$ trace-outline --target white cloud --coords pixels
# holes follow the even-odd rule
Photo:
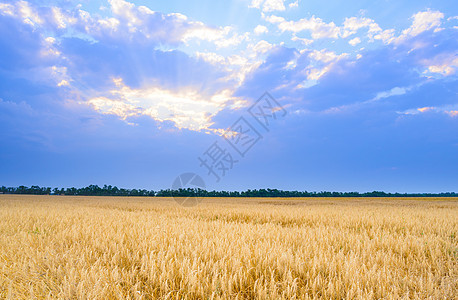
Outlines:
[[[402,95],[406,93],[409,89],[410,88],[399,87],[395,87],[390,90],[377,93],[377,95],[371,100],[375,101],[383,98],[387,98],[393,96]]]
[[[347,53],[337,54],[334,52],[323,49],[321,50],[314,50],[308,53],[308,57],[312,60],[312,63],[307,67],[305,72],[307,77],[307,81],[302,84],[301,87],[306,88],[315,85],[320,78],[331,70],[335,63],[349,55]]]
[[[360,43],[361,43],[361,39],[358,37],[354,37],[356,38],[351,39],[348,43],[353,46],[355,46]]]
[[[23,23],[27,24],[33,27],[42,25],[44,22],[43,18],[39,16],[37,10],[33,7],[26,1],[18,1],[13,4],[14,5],[10,4],[0,3],[0,13],[4,15],[8,15],[17,17],[22,19]]]
[[[52,12],[56,23],[59,29],[63,29],[67,27],[66,17],[65,17],[60,8],[54,7],[52,7]]]
[[[273,15],[267,16],[264,14],[262,14],[262,18],[268,22],[274,24],[278,23],[285,22],[285,19],[282,17],[277,16]]]
[[[237,45],[243,41],[248,39],[248,34],[244,34],[240,35],[234,32],[232,27],[228,26],[224,27],[212,27],[198,21],[190,21],[185,15],[178,13],[163,14],[152,10],[144,6],[136,6],[132,3],[122,0],[109,0],[114,17],[106,18],[100,18],[91,16],[88,14],[81,18],[87,33],[98,39],[102,39],[111,38],[116,40],[129,41],[133,41],[139,43],[158,42],[172,45],[182,43],[188,43],[193,40],[202,40],[214,43],[219,48]]]
[[[226,82],[232,84],[230,89],[234,90],[243,83],[247,75],[259,67],[263,62],[268,52],[275,46],[265,40],[261,40],[256,42],[250,42],[243,51],[237,54],[229,55],[222,55],[212,52],[196,52],[195,56],[212,64],[216,67],[224,70],[229,75],[225,77]]]
[[[193,35],[212,40],[223,39],[226,32],[226,28],[212,28],[200,22],[188,21],[186,16],[176,13],[164,14],[155,12],[144,6],[136,6],[132,3],[122,0],[109,0],[112,17],[103,17],[97,14],[92,14],[79,8],[71,11],[56,7],[51,7],[47,10],[39,10],[32,2],[20,1],[13,4],[0,4],[0,13],[11,15],[34,27],[41,26],[44,30],[55,31],[70,29],[71,34],[79,35],[83,34],[96,41],[117,41],[125,43],[137,43],[142,44],[151,43],[178,44]]]
[[[275,16],[271,16],[266,18],[266,20],[272,23],[278,23],[278,28],[282,31],[290,31],[295,33],[303,31],[310,31],[311,35],[313,39],[328,38],[338,38],[340,31],[339,27],[332,22],[328,23],[325,22],[321,19],[314,16],[308,19],[306,18],[301,19],[298,21],[285,21],[283,18]]]
[[[48,56],[49,57],[53,57],[51,56],[57,57],[61,55],[61,52],[55,47],[56,45],[56,39],[52,37],[46,37],[48,38],[44,38],[42,44],[42,48],[40,52],[40,54],[44,57]]]
[[[356,33],[359,29],[367,27],[369,27],[369,31],[373,32],[377,32],[382,30],[380,28],[372,19],[361,17],[352,17],[350,18],[346,18],[343,25],[343,30],[341,35],[344,39],[345,38]]]
[[[292,41],[296,41],[300,42],[304,45],[307,46],[313,43],[313,40],[311,39],[301,38],[297,37],[294,33],[291,39]]]
[[[95,41],[130,43],[138,44],[159,43],[169,45],[175,45],[193,40],[205,40],[213,43],[219,48],[237,45],[248,38],[248,34],[241,35],[234,33],[231,27],[211,27],[197,21],[189,21],[186,16],[178,13],[165,14],[153,11],[145,6],[139,6],[123,0],[109,0],[112,16],[106,17],[90,13],[81,9],[70,11],[55,7],[50,7],[48,14],[40,15],[37,8],[29,2],[19,1],[13,5],[5,4],[0,5],[0,13],[14,16],[34,27],[41,26],[46,30],[52,29],[59,30],[67,29],[71,25],[71,32],[78,34],[84,34]]]
[[[326,23],[321,19],[313,16],[309,19],[304,18],[297,21],[287,21],[282,17],[272,15],[263,17],[266,21],[274,24],[278,24],[279,29],[283,31],[290,31],[295,33],[307,30],[311,32],[313,38],[337,38],[341,37],[345,38],[356,33],[360,28],[368,28],[368,37],[372,39],[377,34],[383,32],[381,28],[372,19],[356,17],[346,18],[342,27],[336,26],[334,22]]]
[[[264,40],[261,40],[256,43],[251,43],[247,45],[246,50],[242,51],[239,55],[233,55],[226,57],[226,63],[225,61],[226,69],[229,74],[229,80],[235,79],[239,87],[244,81],[247,75],[257,69],[261,65],[265,58],[267,53],[275,46]]]
[[[281,31],[289,31],[293,33],[292,40],[295,41],[302,41],[305,45],[309,45],[314,40],[300,38],[295,34],[304,31],[310,31],[312,39],[331,38],[335,39],[342,38],[346,38],[357,33],[359,29],[367,28],[367,37],[369,38],[369,42],[373,42],[375,40],[382,40],[386,45],[394,41],[394,29],[383,30],[374,20],[364,17],[354,17],[346,18],[342,26],[337,26],[334,22],[326,23],[320,18],[313,16],[310,18],[304,18],[297,21],[289,21],[282,17],[274,15],[267,16],[262,14],[264,20],[272,24],[276,24]],[[359,39],[353,39],[352,41],[353,45]]]
[[[262,25],[257,25],[254,30],[254,32],[256,35],[260,35],[263,34],[268,33],[268,31],[267,27],[266,27]]]
[[[373,39],[383,41],[384,44],[389,44],[394,41],[394,29],[386,29],[388,30],[383,30],[383,31],[378,33],[373,36]]]
[[[341,37],[345,38],[352,35],[357,34],[358,30],[364,28],[368,28],[367,32],[367,36],[370,42],[374,40],[380,40],[384,43],[387,44],[391,43],[394,39],[394,29],[390,29],[384,30],[373,20],[369,18],[361,17],[352,17],[350,18],[346,18],[342,27]],[[357,41],[356,39],[352,39],[353,43]]]
[[[196,57],[205,61],[213,65],[218,68],[222,68],[229,75],[225,79],[228,84],[227,88],[233,90],[243,82],[247,74],[260,64],[256,61],[252,61],[259,58],[259,53],[254,52],[253,49],[254,45],[250,44],[247,49],[249,53],[244,55],[245,56],[237,55],[224,56],[213,52],[196,52],[195,55]]]
[[[250,48],[257,54],[261,54],[265,53],[271,49],[272,49],[273,45],[264,40],[262,40],[260,41],[254,45],[253,44]]]
[[[214,41],[214,45],[215,44],[217,48],[222,48],[239,45],[241,42],[250,40],[249,39],[249,33],[241,34],[233,33],[231,37],[223,37]]]
[[[105,97],[96,97],[91,99],[86,103],[93,107],[97,111],[104,114],[109,114],[116,115],[125,121],[129,117],[138,115],[142,112],[140,109],[131,104],[124,103],[123,101],[117,100],[113,100],[109,98]]]
[[[97,38],[103,39],[105,36],[126,41],[130,41],[134,40],[141,43],[150,41],[153,42],[163,42],[173,44],[181,42],[194,36],[199,36],[203,39],[213,40],[221,34],[222,29],[206,27],[202,22],[194,22],[188,21],[187,17],[178,13],[163,14],[152,10],[144,6],[136,6],[132,3],[122,0],[109,0],[114,18],[101,19],[106,22],[94,22],[98,17],[91,17],[86,26],[90,29],[88,33],[95,33]],[[100,25],[105,25],[102,29]]]
[[[63,86],[68,86],[70,85],[68,81],[66,80],[62,80],[56,85],[60,87]]]
[[[47,73],[50,74],[51,78],[56,82],[57,82],[57,86],[68,86],[72,80],[68,73],[67,67],[57,66],[53,66],[49,68]]]
[[[34,9],[30,6],[28,2],[24,1],[20,1],[17,3],[18,7],[18,8],[24,19],[24,22],[28,23],[32,25],[39,24],[37,25],[43,24],[43,20]]]
[[[276,24],[281,31],[289,31],[293,33],[292,41],[300,41],[301,39],[294,34],[304,31],[309,31],[313,39],[330,38],[336,39],[340,37],[346,38],[355,34],[361,29],[367,28],[367,36],[370,42],[376,40],[380,40],[385,44],[389,44],[393,42],[399,42],[411,37],[418,35],[427,30],[433,30],[436,32],[442,30],[440,21],[444,18],[444,14],[438,11],[426,10],[428,11],[419,12],[412,16],[413,21],[411,26],[403,31],[398,37],[395,37],[395,29],[388,29],[384,30],[372,19],[364,17],[355,17],[345,18],[343,25],[339,27],[333,22],[326,23],[320,18],[313,16],[310,18],[304,18],[297,21],[289,21],[282,17],[273,15],[267,16],[263,14],[263,19],[270,23]],[[361,42],[361,37],[349,40],[350,45],[355,45]],[[304,44],[311,44],[307,39]]]
[[[106,19],[101,19],[97,21],[99,25],[103,28],[104,28],[105,33],[107,31],[113,33],[117,31],[119,27],[120,23],[120,22],[118,19],[114,18],[104,18]]]
[[[51,19],[43,21],[28,3],[21,1],[15,6],[0,6],[0,12],[4,13],[12,11],[16,15],[21,17],[31,25],[47,23],[48,27],[52,27],[58,30],[67,28],[72,25],[72,31],[85,34],[95,41],[102,41],[143,44],[154,43],[160,43],[168,45],[175,45],[188,42],[194,39],[212,42],[218,47],[225,47],[239,44],[243,40],[247,39],[247,35],[238,35],[234,33],[231,27],[211,27],[197,21],[189,21],[186,16],[178,13],[165,14],[153,11],[145,6],[139,6],[123,0],[109,0],[112,16],[104,17],[79,9],[75,11],[66,11],[56,7],[51,8]]]
[[[14,6],[10,4],[0,3],[0,13],[4,15],[8,15],[13,16],[15,13],[15,8]]]
[[[217,65],[222,65],[226,63],[226,58],[223,56],[216,53],[210,52],[197,52],[195,53],[196,57],[197,57],[206,61],[212,64]]]
[[[455,73],[457,65],[457,61],[456,59],[453,66],[447,65],[449,64],[436,65],[432,65],[428,67],[428,71],[432,73],[438,73],[442,75],[447,76]]]
[[[324,49],[320,50],[314,50],[307,55],[312,59],[326,63],[334,62],[348,56],[348,54],[347,53],[343,53],[339,55],[338,56],[335,52],[326,50],[327,49]]]
[[[443,76],[449,76],[455,74],[458,69],[458,53],[457,52],[453,53],[447,53],[438,55],[431,59],[425,59],[421,62],[427,69],[422,73],[429,77],[435,74],[439,74]]]
[[[296,0],[296,1],[289,4],[288,6],[291,8],[297,8],[299,5],[299,0]]]
[[[285,9],[284,0],[252,0],[250,7],[252,7],[260,9],[264,12],[280,11],[284,11]]]
[[[425,113],[439,113],[448,115],[450,117],[458,117],[458,106],[456,105],[443,105],[445,106],[434,107],[436,106],[412,108],[403,111],[399,111],[396,113],[400,114],[407,115],[417,115]]]
[[[316,81],[319,79],[330,70],[330,67],[328,66],[325,67],[320,69],[318,68],[311,68],[306,72],[307,76],[307,79],[311,81]],[[303,85],[304,87],[308,85]]]
[[[187,43],[192,40],[203,40],[214,43],[217,48],[223,48],[231,46],[235,46],[239,44],[245,40],[249,40],[249,33],[241,34],[237,34],[231,26],[219,27],[210,27],[201,22],[188,22],[188,27],[183,34],[182,39],[183,42]]]
[[[368,28],[367,36],[371,41],[376,40],[380,40],[385,44],[389,44],[395,41],[400,42],[409,37],[417,36],[423,32],[434,29],[435,33],[443,28],[440,29],[441,21],[444,17],[444,14],[438,11],[426,10],[428,11],[418,12],[412,16],[412,25],[408,28],[402,31],[402,33],[397,37],[394,36],[395,29],[382,30],[378,24],[372,19],[363,17],[356,17],[346,18],[342,27],[341,36],[345,38],[354,34],[361,28]]]
[[[291,70],[297,67],[297,61],[298,57],[296,55],[296,57],[289,61],[287,63],[284,68],[284,69],[289,70]]]
[[[441,21],[444,17],[444,14],[438,11],[426,10],[428,11],[418,12],[412,16],[413,21],[411,26],[407,29],[403,30],[401,35],[397,39],[398,42],[410,37],[416,36],[420,34],[425,31],[431,30],[432,28],[436,32],[440,30]]]
[[[214,41],[222,39],[232,30],[229,26],[221,29],[219,28],[213,28],[205,26],[202,22],[194,22],[194,26],[186,31],[183,35],[182,40],[186,42],[192,39],[197,39],[209,41]]]

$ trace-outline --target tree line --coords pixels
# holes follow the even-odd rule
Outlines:
[[[92,196],[134,196],[167,197],[174,196],[187,197],[191,196],[204,197],[458,197],[458,193],[454,192],[430,193],[387,193],[382,191],[364,192],[334,192],[322,191],[318,192],[298,191],[287,191],[275,189],[249,189],[245,191],[209,191],[197,188],[191,188],[174,190],[168,189],[162,189],[157,191],[142,189],[127,189],[109,185],[104,185],[102,188],[97,185],[91,185],[81,188],[55,188],[35,186],[27,187],[28,186],[10,187],[1,186],[0,193],[5,194],[22,194],[45,195],[69,195]]]

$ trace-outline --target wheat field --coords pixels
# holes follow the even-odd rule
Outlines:
[[[386,198],[360,199],[329,198],[315,199],[205,199],[196,207],[182,208],[169,198],[142,198],[0,195],[0,298],[13,299],[302,299],[457,299],[458,289],[458,198],[390,199]]]

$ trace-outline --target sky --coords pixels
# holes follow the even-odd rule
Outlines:
[[[442,192],[458,190],[458,3],[454,1],[348,1],[270,0],[194,1],[190,0],[148,1],[111,0],[107,1],[0,1],[0,186],[32,185],[63,187],[111,184],[126,188],[167,189],[181,173],[193,172],[202,177],[208,189],[235,190],[274,188],[286,190],[331,191]]]

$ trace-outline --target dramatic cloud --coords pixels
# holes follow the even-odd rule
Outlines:
[[[361,29],[367,29],[367,37],[369,41],[380,40],[385,44],[389,44],[395,41],[399,43],[407,39],[418,35],[426,31],[431,30],[435,32],[442,30],[440,21],[444,18],[444,14],[438,11],[426,10],[428,11],[418,12],[412,16],[412,25],[408,28],[403,30],[399,36],[395,37],[395,29],[387,29],[383,30],[374,20],[364,17],[346,17],[341,27],[332,22],[326,23],[320,18],[313,16],[310,18],[304,18],[297,21],[289,21],[282,17],[271,15],[263,17],[268,23],[276,24],[281,31],[289,31],[293,33],[298,33],[304,31],[308,31],[313,39],[332,38],[332,39],[345,38],[349,37],[355,34]],[[350,44],[355,45],[357,40],[355,37]],[[295,35],[293,39],[298,39]]]
[[[19,2],[14,5],[4,5],[0,7],[2,13],[9,18],[13,18],[15,26],[24,26],[25,30],[18,29],[24,37],[18,40],[31,44],[27,47],[18,43],[6,46],[2,50],[14,61],[40,61],[43,65],[40,69],[34,68],[34,72],[27,75],[31,79],[52,81],[51,85],[67,89],[78,103],[88,103],[98,112],[116,115],[125,120],[140,115],[148,116],[159,122],[169,121],[177,127],[200,131],[206,129],[212,124],[211,119],[226,103],[236,109],[231,94],[237,84],[250,69],[247,60],[228,57],[228,65],[237,65],[240,60],[240,67],[236,70],[213,64],[199,58],[195,59],[179,51],[164,51],[153,49],[162,42],[172,45],[189,42],[194,39],[211,41],[219,48],[237,44],[246,37],[235,34],[227,37],[233,29],[229,27],[221,28],[211,28],[198,21],[188,21],[184,15],[175,13],[166,15],[152,11],[146,7],[119,0],[110,2],[113,17],[105,18],[94,16],[80,9],[76,11],[65,11],[56,7],[46,8],[37,8],[26,2]],[[268,51],[267,46],[261,43],[253,47],[253,53]],[[118,92],[113,91],[113,81],[118,78],[123,78],[123,86],[119,88],[119,82],[115,81]],[[38,10],[56,17],[45,22],[46,17],[40,17]],[[77,33],[69,35],[70,27],[86,36],[80,38]],[[28,52],[15,60],[13,56],[23,52],[26,48]],[[43,35],[50,30],[54,30],[54,37]],[[135,52],[131,52],[131,44],[135,44]],[[142,103],[137,103],[141,97]],[[41,27],[43,34],[39,34]]]
[[[456,162],[458,114],[457,88],[458,52],[456,16],[448,15],[445,9],[424,9],[413,14],[410,6],[397,15],[384,19],[384,14],[373,14],[353,3],[346,4],[359,15],[345,15],[347,10],[319,11],[303,2],[259,0],[237,3],[222,2],[211,8],[214,15],[205,17],[184,5],[162,10],[168,3],[146,6],[123,0],[113,0],[106,2],[73,4],[69,1],[14,1],[0,4],[0,138],[8,143],[0,151],[2,162],[17,161],[4,166],[10,175],[24,163],[33,166],[33,159],[44,163],[29,173],[36,177],[48,164],[58,168],[67,161],[82,174],[79,166],[107,168],[113,174],[135,166],[147,177],[153,166],[174,174],[185,167],[193,170],[197,157],[265,91],[269,91],[288,112],[288,117],[276,123],[280,131],[271,130],[237,175],[246,179],[248,175],[255,177],[257,168],[263,173],[260,180],[272,183],[286,175],[300,189],[300,182],[324,181],[330,173],[344,176],[350,170],[363,174],[356,179],[363,181],[380,171],[381,178],[392,178],[385,165],[404,168],[404,178],[418,173],[416,168],[427,167],[426,161],[430,154]],[[449,176],[436,181],[438,188],[448,178],[457,179],[445,162],[438,158],[434,163]],[[268,175],[267,162],[275,162],[277,170],[289,165],[292,178],[285,173]],[[403,153],[415,153],[406,159],[396,151],[401,146]],[[373,187],[378,181],[368,182],[360,188]],[[318,177],[303,175],[307,168]],[[286,188],[290,181],[278,185]],[[304,13],[301,5],[311,10]],[[153,178],[164,183],[159,175]],[[236,179],[232,187],[239,187]]]
[[[242,100],[231,99],[231,92],[228,90],[224,90],[217,94],[209,96],[203,95],[197,91],[190,90],[176,91],[165,90],[158,87],[144,87],[140,89],[133,89],[127,86],[123,82],[121,78],[114,79],[116,88],[110,91],[106,97],[98,97],[89,99],[87,103],[92,106],[98,111],[105,114],[110,114],[118,116],[124,120],[128,121],[135,117],[146,115],[160,122],[169,121],[173,122],[178,129],[188,129],[197,131],[208,130],[213,123],[210,118],[215,115],[224,108],[230,105],[235,109],[244,104]]]

